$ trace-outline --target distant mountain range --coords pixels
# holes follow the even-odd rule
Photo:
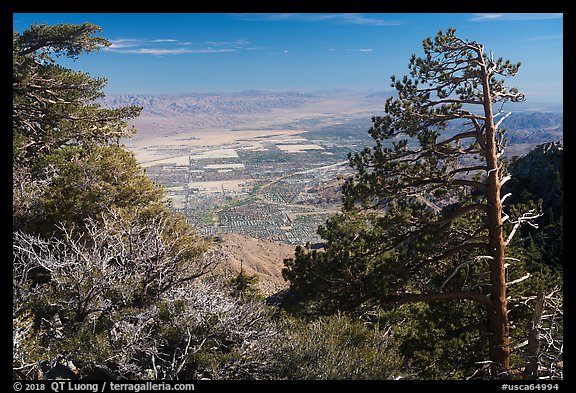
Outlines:
[[[172,129],[178,126],[200,128],[214,126],[233,127],[240,124],[252,124],[247,120],[261,114],[273,119],[272,111],[277,110],[291,111],[292,115],[297,117],[307,110],[306,119],[310,120],[315,114],[326,114],[327,110],[331,111],[333,116],[347,118],[349,113],[355,113],[352,128],[346,132],[349,121],[337,122],[337,132],[357,134],[365,123],[368,127],[373,109],[381,106],[382,110],[375,110],[372,115],[381,115],[387,98],[394,94],[390,91],[367,91],[343,89],[333,89],[308,92],[289,91],[275,92],[256,90],[222,93],[195,93],[176,95],[109,95],[96,101],[105,107],[114,108],[130,105],[143,106],[141,117],[137,121],[139,130],[152,123],[154,128]],[[513,113],[501,125],[508,130],[507,137],[510,144],[523,145],[534,145],[540,143],[563,141],[563,114],[561,105],[529,103],[508,104]],[[457,132],[460,127],[457,121],[448,126],[447,132]],[[347,103],[343,107],[336,103]],[[539,107],[544,110],[533,110]]]
[[[273,109],[294,108],[309,103],[317,101],[318,97],[312,94],[293,92],[269,92],[253,90],[234,93],[196,93],[181,95],[109,95],[96,101],[105,107],[114,108],[129,105],[135,105],[143,107],[143,115],[149,115],[165,117],[189,115],[226,114],[232,115],[264,113]]]
[[[291,91],[276,92],[257,90],[247,90],[236,92],[224,92],[177,94],[111,94],[96,101],[104,106],[114,108],[125,105],[134,105],[143,106],[145,114],[163,116],[187,114],[197,114],[222,113],[239,114],[262,113],[273,109],[284,108],[294,108],[304,104],[316,102],[325,99],[351,99],[359,101],[372,102],[380,99],[384,105],[385,100],[395,94],[393,91],[377,91],[342,89],[327,89],[309,92]],[[545,112],[557,114],[561,114],[563,109],[562,104],[538,103],[528,101],[509,105],[510,110],[516,113],[521,112]],[[545,119],[538,119],[539,123]]]
[[[521,112],[510,115],[504,122],[503,125],[508,131],[507,137],[510,143],[539,143],[563,141],[563,115],[561,114],[547,112],[543,113],[537,112]]]

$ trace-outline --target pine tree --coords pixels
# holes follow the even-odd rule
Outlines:
[[[80,54],[92,52],[110,44],[106,39],[94,35],[102,30],[97,26],[89,23],[78,25],[64,24],[58,25],[36,24],[20,33],[13,32],[13,221],[15,229],[23,228],[51,234],[50,228],[31,228],[35,220],[45,223],[71,213],[64,211],[77,195],[56,195],[55,191],[59,188],[63,191],[77,191],[88,183],[93,184],[99,181],[102,188],[117,196],[108,199],[108,206],[128,204],[134,195],[129,196],[125,190],[121,192],[122,182],[137,183],[138,193],[149,196],[149,201],[162,199],[161,193],[153,191],[155,187],[148,180],[129,176],[140,170],[135,161],[119,145],[120,138],[129,136],[134,132],[125,121],[140,114],[141,108],[133,106],[111,109],[101,107],[95,100],[104,95],[103,89],[107,82],[105,78],[94,78],[84,72],[63,67],[55,61],[61,55],[75,60]],[[105,181],[90,175],[104,168],[98,168],[99,158],[104,155],[115,167],[107,170],[121,169],[117,175],[127,175],[120,181]],[[85,198],[80,204],[93,206],[98,204],[97,196],[92,195],[92,200]],[[84,209],[83,219],[98,212],[94,208]],[[67,189],[61,187],[66,183],[71,186]],[[78,182],[81,172],[84,182]],[[48,207],[50,200],[56,203]],[[92,168],[85,168],[92,162]]]
[[[412,56],[409,63],[410,77],[391,78],[398,96],[386,100],[384,115],[373,117],[373,125],[369,132],[376,144],[350,156],[350,162],[356,173],[344,186],[345,205],[343,214],[332,219],[319,232],[327,240],[325,252],[299,249],[295,259],[286,261],[285,276],[297,291],[310,295],[315,285],[332,288],[331,294],[346,293],[342,298],[334,295],[333,304],[343,300],[350,305],[370,301],[383,304],[467,300],[473,301],[484,309],[487,321],[478,326],[487,326],[492,376],[508,376],[510,365],[510,349],[506,286],[511,260],[506,253],[506,247],[517,227],[539,213],[532,211],[521,217],[510,218],[503,211],[503,204],[509,195],[500,195],[502,185],[509,179],[506,162],[502,157],[506,142],[501,123],[509,115],[500,112],[505,103],[522,101],[525,96],[515,88],[507,88],[504,80],[517,74],[520,65],[486,53],[482,44],[457,37],[454,28],[423,40],[424,57]],[[489,282],[471,279],[466,272],[478,273],[484,268],[488,270]],[[511,230],[505,229],[507,224],[514,224]]]

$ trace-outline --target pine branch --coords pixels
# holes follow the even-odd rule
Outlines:
[[[461,292],[448,292],[424,294],[404,293],[399,294],[382,296],[379,301],[384,304],[391,303],[402,304],[424,302],[450,301],[459,300],[469,300],[474,301],[489,309],[492,307],[492,303],[488,297],[478,292],[463,291]]]

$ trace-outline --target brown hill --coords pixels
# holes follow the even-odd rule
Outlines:
[[[215,273],[230,276],[236,275],[240,272],[241,266],[246,274],[253,275],[257,275],[260,279],[258,286],[264,295],[270,295],[288,287],[288,284],[282,277],[281,271],[284,266],[283,259],[294,256],[294,246],[235,234],[222,234],[219,241],[215,243],[216,251],[222,256],[223,260],[216,269]]]

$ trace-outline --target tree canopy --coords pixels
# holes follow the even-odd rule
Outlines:
[[[125,121],[140,114],[140,107],[126,107],[115,109],[103,108],[93,100],[102,97],[106,79],[92,77],[86,73],[69,69],[57,64],[55,57],[64,56],[74,59],[82,54],[92,52],[110,44],[103,37],[93,36],[102,29],[90,23],[79,25],[59,25],[35,24],[20,34],[14,32],[13,39],[13,219],[15,227],[52,234],[56,223],[74,219],[76,224],[82,224],[87,217],[97,215],[102,206],[133,204],[134,200],[162,201],[162,195],[148,179],[136,174],[140,170],[131,154],[119,147],[120,138],[129,136],[134,132]],[[125,186],[124,181],[133,184],[133,189]],[[100,191],[92,193],[97,186]]]
[[[143,364],[167,359],[153,377],[175,378],[187,356],[185,336],[171,337],[175,330],[164,331],[155,326],[140,331],[142,318],[158,318],[159,308],[172,307],[171,297],[178,291],[193,291],[190,283],[209,272],[218,259],[208,252],[208,244],[187,224],[182,216],[170,211],[162,188],[149,179],[130,152],[121,144],[120,139],[134,133],[126,122],[140,113],[140,107],[104,108],[94,101],[102,95],[106,80],[61,66],[55,61],[58,56],[74,58],[109,44],[107,40],[93,35],[101,32],[98,26],[87,23],[81,25],[34,25],[20,34],[13,34],[13,289],[14,355],[15,369],[30,371],[62,358],[73,359],[85,375],[100,370],[126,378],[145,377]],[[111,356],[118,359],[112,366],[104,360]]]
[[[125,120],[138,115],[141,108],[135,107],[126,107],[118,109],[105,109],[94,103],[94,99],[104,96],[102,90],[106,83],[106,78],[93,78],[86,73],[65,68],[57,64],[54,57],[65,56],[74,59],[81,54],[99,50],[103,46],[109,46],[109,42],[103,38],[92,36],[102,30],[98,26],[88,23],[80,25],[59,25],[35,24],[21,34],[13,33],[13,156],[15,163],[36,158],[64,145],[81,145],[94,142],[99,143],[109,143],[131,133],[126,124]]]

